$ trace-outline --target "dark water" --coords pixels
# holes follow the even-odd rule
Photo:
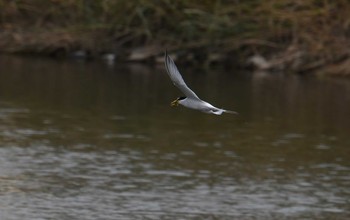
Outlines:
[[[0,220],[32,219],[256,219],[348,219],[350,215],[350,82],[342,79],[321,79],[292,76],[268,75],[251,75],[213,70],[207,73],[181,68],[188,83],[201,97],[215,105],[240,112],[239,116],[228,115],[214,116],[182,108],[170,108],[169,103],[181,94],[170,82],[162,67],[152,69],[142,66],[109,66],[99,62],[61,62],[39,59],[27,59],[0,57]]]

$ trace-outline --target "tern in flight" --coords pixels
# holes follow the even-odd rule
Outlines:
[[[237,112],[228,110],[222,109],[215,107],[209,103],[202,100],[187,86],[176,66],[174,62],[171,58],[167,53],[167,50],[165,53],[165,65],[167,72],[171,79],[174,85],[179,89],[185,94],[185,96],[179,97],[171,103],[171,106],[178,106],[179,104],[184,106],[185,107],[201,111],[205,113],[211,114],[220,115],[225,112],[226,113],[237,114]]]

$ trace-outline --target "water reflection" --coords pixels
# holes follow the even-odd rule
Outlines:
[[[350,126],[348,112],[350,105],[350,85],[334,80],[318,80],[292,76],[255,78],[244,75],[215,72],[202,74],[185,74],[191,70],[183,70],[188,83],[207,101],[241,112],[238,117],[230,115],[218,117],[182,108],[169,108],[169,102],[179,95],[177,89],[173,87],[163,69],[148,69],[144,67],[107,67],[100,63],[79,63],[32,59],[2,58],[0,66],[6,66],[0,73],[0,219],[166,219],[287,219],[345,219],[349,215],[350,181],[349,138]]]

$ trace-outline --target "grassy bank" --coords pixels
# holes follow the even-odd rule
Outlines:
[[[282,69],[293,69],[300,72],[309,72],[320,67],[329,66],[327,72],[334,74],[350,74],[350,39],[350,4],[348,0],[265,0],[230,1],[226,0],[180,0],[176,1],[164,0],[119,0],[115,1],[107,0],[34,0],[30,1],[24,0],[11,1],[5,0],[0,0],[0,48],[1,52],[22,53],[36,53],[54,56],[63,56],[77,50],[89,51],[91,56],[96,56],[101,53],[110,52],[116,53],[119,60],[151,60],[166,48],[184,55],[182,59],[189,60],[191,56],[198,60],[209,63],[218,62],[243,64],[254,55],[262,56],[268,65],[263,68]]]

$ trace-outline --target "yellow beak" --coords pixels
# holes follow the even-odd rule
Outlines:
[[[178,104],[178,99],[177,99],[173,101],[172,101],[170,105],[173,107],[178,106],[179,102]]]

